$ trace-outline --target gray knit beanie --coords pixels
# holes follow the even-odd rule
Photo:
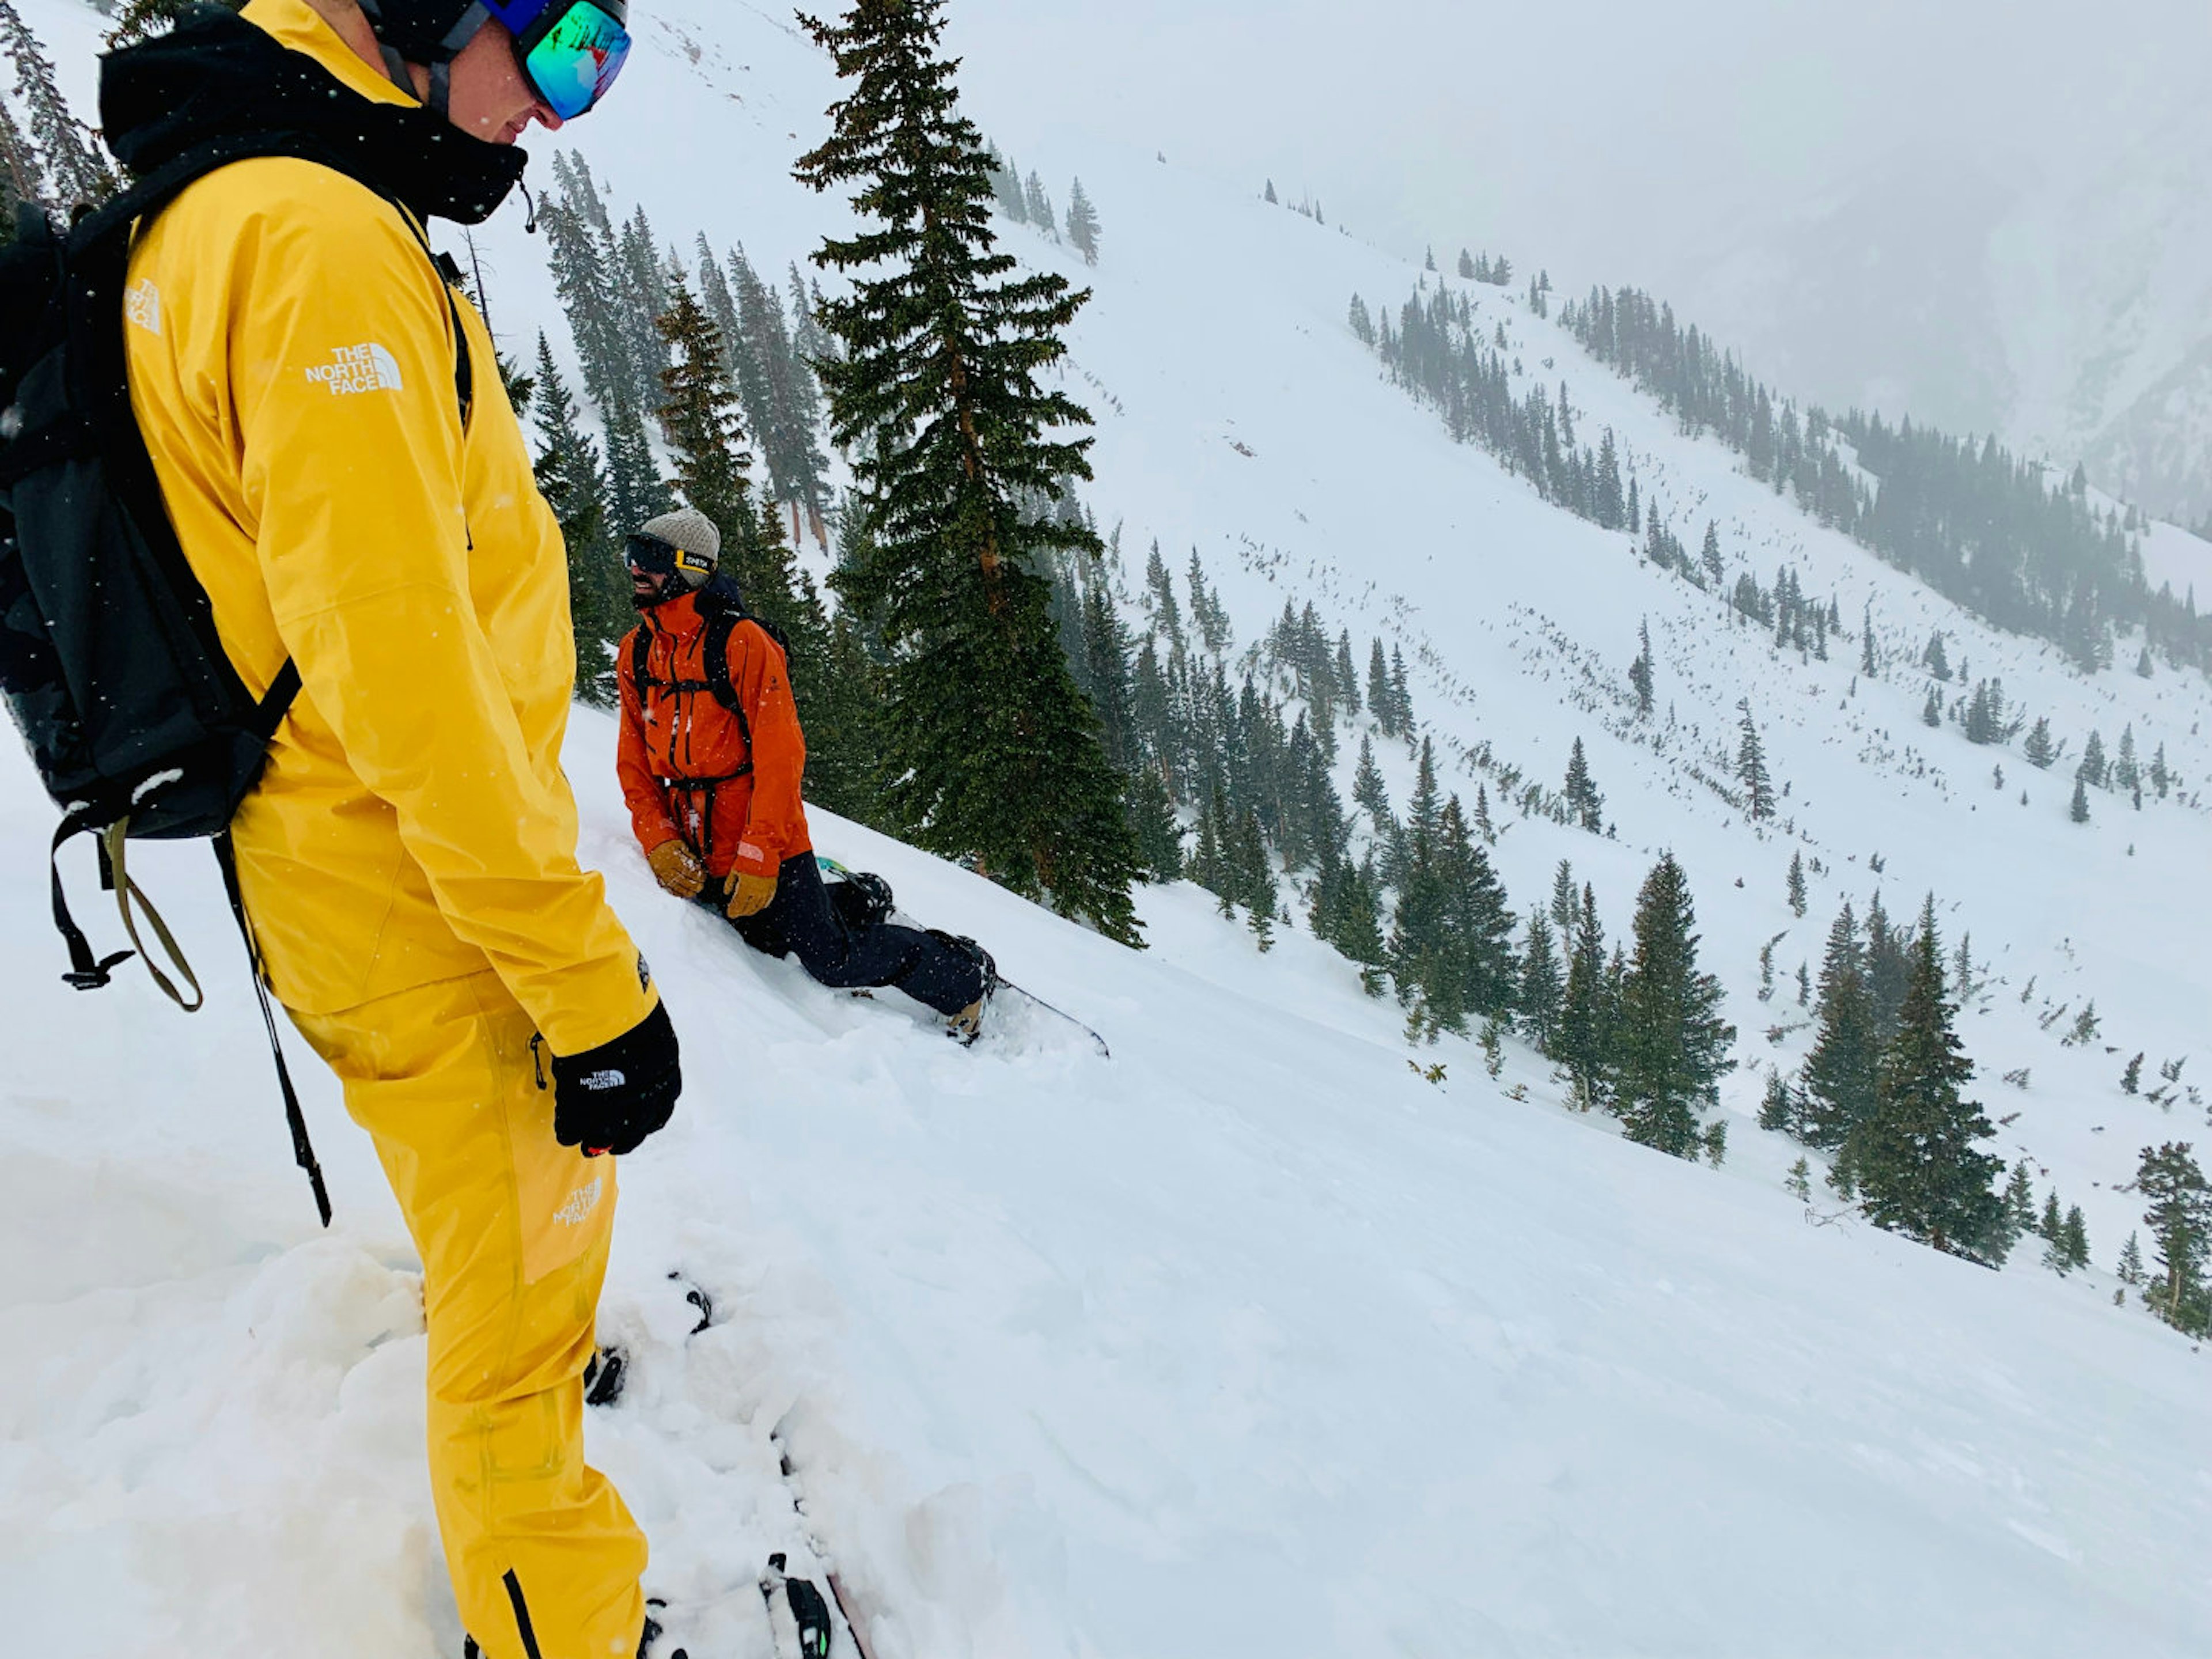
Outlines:
[[[677,578],[690,589],[698,589],[714,576],[718,567],[721,538],[715,523],[695,508],[684,507],[655,517],[642,526],[640,534],[660,540],[677,550]]]

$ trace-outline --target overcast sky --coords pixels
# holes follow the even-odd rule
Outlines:
[[[1686,3],[1468,4],[1462,0],[955,0],[951,40],[999,88],[1025,78],[1035,95],[1034,118],[1151,143],[1240,179],[1271,175],[1287,191],[1312,191],[1356,232],[1403,249],[1488,241],[1528,263],[1559,263],[1583,277],[1662,281],[1702,240],[1748,233],[1851,179],[1867,161],[1922,149],[2057,166],[2069,154],[2107,148],[2115,121],[2181,104],[2212,65],[2212,7],[2201,0],[2107,0],[2095,6],[2021,0],[1686,0]]]

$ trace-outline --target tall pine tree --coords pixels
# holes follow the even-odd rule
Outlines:
[[[538,338],[537,387],[531,413],[544,441],[534,465],[536,479],[561,529],[567,556],[576,664],[576,694],[594,705],[613,705],[612,651],[634,621],[628,587],[609,520],[605,475],[595,442],[581,430],[572,395],[542,331]]]
[[[1848,901],[1832,923],[1820,972],[1816,1035],[1802,1073],[1802,1092],[1806,1103],[1802,1136],[1811,1145],[1832,1149],[1843,1146],[1855,1127],[1870,1117],[1875,1104],[1878,1050],[1856,924]]]
[[[1663,854],[1640,890],[1633,925],[1634,952],[1621,985],[1613,1109],[1622,1119],[1628,1138],[1680,1158],[1695,1158],[1702,1146],[1699,1109],[1717,1102],[1717,1081],[1736,1064],[1727,1054],[1736,1031],[1719,1016],[1723,994],[1716,977],[1698,969],[1694,911],[1683,869],[1670,853]]]
[[[114,192],[118,184],[90,131],[74,116],[62,94],[52,63],[10,0],[0,0],[0,53],[13,63],[31,145],[43,166],[44,185],[39,198],[66,220],[76,206],[99,204]]]
[[[1991,1183],[2003,1169],[2001,1161],[1979,1149],[1995,1133],[1980,1106],[1963,1095],[1974,1073],[1953,1026],[1956,1011],[1948,994],[1931,894],[1908,950],[1908,978],[1895,1034],[1881,1054],[1874,1110],[1850,1137],[1847,1151],[1863,1208],[1878,1225],[1924,1240],[1940,1250],[1989,1261],[2000,1258],[2005,1204]]]
[[[1066,478],[1089,478],[1088,440],[1049,434],[1090,423],[1082,409],[1038,379],[1066,356],[1061,334],[1087,296],[1053,273],[1016,276],[1014,259],[995,249],[990,161],[976,128],[959,113],[951,63],[940,52],[944,0],[858,0],[838,24],[805,20],[848,85],[829,140],[799,161],[796,176],[818,191],[850,184],[864,228],[824,242],[815,262],[852,276],[853,293],[824,303],[821,321],[843,352],[821,366],[837,441],[860,454],[854,469],[872,528],[864,560],[840,570],[841,592],[881,617],[890,659],[883,677],[890,806],[922,846],[973,860],[992,876],[1133,945],[1139,931],[1129,892],[1139,863],[1119,777],[1101,748],[1096,718],[1074,684],[1051,620],[1041,560],[1054,553],[1096,558],[1101,544],[1085,522],[1024,514],[1025,500],[1060,498]]]

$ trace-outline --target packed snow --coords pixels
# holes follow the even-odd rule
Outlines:
[[[1110,1061],[1031,1018],[963,1052],[899,1001],[825,993],[652,885],[613,788],[611,725],[580,709],[568,753],[594,863],[656,968],[687,1047],[678,1122],[629,1162],[603,1332],[633,1358],[623,1400],[591,1417],[592,1445],[653,1537],[650,1582],[695,1659],[766,1655],[755,1576],[769,1549],[830,1553],[888,1659],[936,1655],[2201,1653],[2212,1645],[2212,1594],[2197,1560],[2212,1514],[2212,1417],[2191,1345],[2111,1295],[2138,1148],[2205,1134],[2200,1103],[2122,1095],[2122,1065],[2201,1052],[2212,965],[2203,948],[2212,691],[2193,673],[2077,675],[2051,647],[1991,630],[1797,513],[1498,289],[1474,290],[1534,382],[1568,385],[1580,430],[1616,429],[1644,491],[1692,545],[1717,521],[1729,565],[1835,597],[1850,637],[1804,662],[1608,533],[1559,514],[1388,384],[1343,320],[1351,294],[1394,307],[1431,274],[1157,151],[1142,131],[1078,144],[1044,123],[1030,91],[969,85],[984,129],[1060,198],[1079,173],[1105,225],[1096,270],[1031,229],[1001,227],[1017,253],[1091,285],[1067,383],[1100,418],[1091,505],[1133,591],[1153,538],[1177,572],[1196,547],[1248,646],[1289,600],[1403,649],[1451,789],[1492,788],[1499,872],[1524,915],[1569,858],[1617,936],[1660,848],[1682,859],[1740,1037],[1723,1169],[1663,1158],[1566,1109],[1548,1066],[1514,1042],[1494,1082],[1469,1043],[1407,1049],[1398,1011],[1297,925],[1267,955],[1187,884],[1139,895],[1152,949],[1133,954],[869,831],[817,815],[823,850],[890,878],[906,910],[985,940],[1009,975],[1101,1028]],[[0,1599],[27,1653],[458,1653],[422,1462],[416,1266],[371,1152],[302,1044],[292,1051],[339,1212],[323,1236],[289,1153],[236,939],[204,851],[151,847],[137,866],[211,988],[209,1010],[184,1019],[136,971],[98,998],[63,988],[43,879],[52,811],[15,746],[0,743],[1,1133],[14,1361],[0,1373]],[[2087,1212],[2098,1272],[2058,1279],[2025,1248],[1997,1274],[1941,1256],[1782,1190],[1795,1146],[1753,1127],[1765,1066],[1795,1068],[1809,1031],[1790,981],[1845,897],[1907,918],[1932,889],[1948,950],[1966,932],[1985,986],[1961,1022],[1998,1142]],[[787,178],[836,89],[827,64],[774,9],[662,0],[616,100],[562,135],[676,246],[741,240],[764,276],[804,258],[840,212]],[[1940,629],[1959,684],[1989,677],[2069,745],[2051,771],[1921,723],[1920,649]],[[479,234],[495,326],[512,349],[567,331],[519,204]],[[2073,762],[2092,726],[2112,749],[2127,725],[2145,758],[2162,741],[2189,805],[2095,793],[2090,824],[2067,822]],[[1577,735],[1606,796],[1611,839],[1514,813],[1474,754],[1555,787]],[[1779,823],[1756,827],[1720,792],[1747,697],[1784,799]],[[17,0],[87,111],[96,15],[68,0]],[[1626,676],[1644,619],[1660,659],[1656,718],[1636,720]],[[2161,526],[2145,557],[2180,585],[2212,548]],[[1783,899],[1796,849],[1818,865],[1803,920]],[[1860,679],[1856,629],[1870,607],[1886,672]],[[2070,1048],[2057,1039],[2094,997],[2106,1034]],[[1754,997],[1758,950],[1779,933],[1774,1000]],[[1395,744],[1379,757],[1402,806],[1412,762]]]

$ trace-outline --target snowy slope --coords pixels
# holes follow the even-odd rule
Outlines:
[[[1115,1043],[1110,1064],[1044,1042],[955,1050],[893,1006],[834,1000],[659,894],[627,848],[604,719],[581,715],[569,757],[586,798],[586,855],[603,861],[686,1035],[689,1091],[678,1125],[629,1164],[606,1328],[638,1354],[631,1390],[590,1432],[656,1540],[653,1574],[699,1656],[765,1659],[751,1573],[791,1536],[767,1435],[784,1423],[817,1519],[878,1618],[882,1654],[1922,1654],[2202,1651],[2212,1606],[2195,1556],[2212,1514],[2200,1364],[2172,1334],[2045,1275],[1991,1275],[1863,1229],[1811,1227],[1771,1184],[1656,1158],[1558,1112],[1509,1103],[1469,1065],[1436,1090],[1407,1073],[1392,1015],[1303,936],[1261,963],[1187,889],[1151,896],[1155,953],[1129,954],[862,830],[823,822],[829,852],[888,873],[908,907],[982,933],[1017,976],[1096,1017]],[[144,863],[215,990],[210,1011],[186,1022],[135,979],[97,1000],[58,985],[33,883],[0,888],[10,1067],[0,1087],[13,1360],[0,1378],[0,1586],[21,1652],[450,1656],[458,1648],[418,1466],[420,1326],[408,1247],[368,1152],[311,1062],[302,1073],[341,1221],[321,1237],[286,1150],[228,921],[204,859],[162,848]],[[46,822],[15,755],[0,761],[0,846],[28,869]],[[720,1322],[695,1339],[675,1268],[710,1290]]]
[[[1133,143],[1061,145],[1026,91],[974,85],[969,100],[989,132],[1060,195],[1079,173],[1105,223],[1100,268],[1011,226],[1012,246],[1096,288],[1074,333],[1072,387],[1100,417],[1091,506],[1136,574],[1154,537],[1177,569],[1196,546],[1248,644],[1289,599],[1403,647],[1454,788],[1491,787],[1501,872],[1524,911],[1569,857],[1617,933],[1659,848],[1682,857],[1741,1041],[1727,1168],[1677,1165],[1561,1112],[1547,1071],[1516,1046],[1498,1085],[1455,1042],[1440,1090],[1409,1073],[1396,1015],[1301,930],[1265,957],[1187,886],[1142,896],[1154,950],[1133,957],[859,829],[819,825],[826,851],[890,875],[908,908],[987,939],[1009,972],[1107,1030],[1110,1065],[1024,1040],[963,1055],[884,1006],[832,1000],[658,897],[623,829],[602,721],[580,714],[571,754],[588,836],[685,1030],[691,1090],[680,1127],[632,1164],[608,1326],[641,1355],[631,1397],[592,1431],[656,1537],[655,1583],[735,1656],[758,1652],[750,1573],[789,1537],[767,1434],[785,1420],[818,1518],[886,1622],[884,1654],[1300,1652],[1721,1653],[2189,1652],[2212,1644],[2212,1596],[2187,1555],[2212,1506],[2202,1376],[2185,1345],[2089,1279],[1977,1271],[1849,1223],[1811,1228],[1778,1182],[1796,1149],[1752,1127],[1762,1066],[1802,1057],[1791,975],[1844,896],[1908,917],[1932,888],[1993,983],[1964,1028],[2001,1140],[2085,1208],[2100,1267],[2138,1219],[2124,1184],[2146,1140],[2202,1137],[2201,1106],[2122,1097],[2119,1068],[2203,1048],[2205,814],[2100,795],[2090,826],[2065,822],[2071,760],[2090,726],[2166,747],[2191,793],[2212,780],[2208,688],[2193,676],[2077,678],[2049,649],[1994,634],[1801,516],[1498,292],[1476,290],[1535,379],[1566,381],[1586,434],[1611,425],[1687,541],[1710,520],[1763,583],[1786,561],[1853,626],[1869,604],[1892,671],[1855,686],[1856,641],[1801,663],[1609,535],[1554,512],[1385,384],[1342,321],[1351,293],[1395,307],[1414,269]],[[137,984],[94,1000],[61,988],[34,871],[51,817],[16,755],[2,759],[1,1085],[15,1322],[28,1359],[0,1379],[0,1590],[58,1652],[233,1652],[343,1623],[342,1654],[455,1650],[416,1452],[420,1343],[404,1241],[365,1146],[315,1075],[313,1107],[343,1224],[313,1239],[211,881],[178,853],[147,860],[217,988],[210,1012],[185,1022]],[[609,109],[563,134],[683,252],[701,228],[778,275],[838,216],[787,177],[836,90],[823,62],[771,8],[666,0]],[[1967,680],[1990,675],[2070,744],[2051,774],[1917,722],[1926,683],[1903,668],[1938,628]],[[513,345],[564,327],[518,207],[480,235],[497,328]],[[1474,753],[1554,787],[1582,735],[1618,839],[1514,817]],[[1752,699],[1785,799],[1782,826],[1754,830],[1723,794],[1739,697]],[[96,20],[70,0],[22,0],[77,88]],[[1660,655],[1659,720],[1637,725],[1625,677],[1644,617]],[[1783,872],[1795,848],[1824,865],[1802,921],[1783,902]],[[696,1340],[672,1268],[713,1291],[723,1320]],[[2162,530],[2146,556],[2179,572],[2209,550]],[[2106,1036],[2085,1049],[2056,1038],[2092,996]],[[1779,933],[1776,1000],[1753,997],[1758,948]]]

